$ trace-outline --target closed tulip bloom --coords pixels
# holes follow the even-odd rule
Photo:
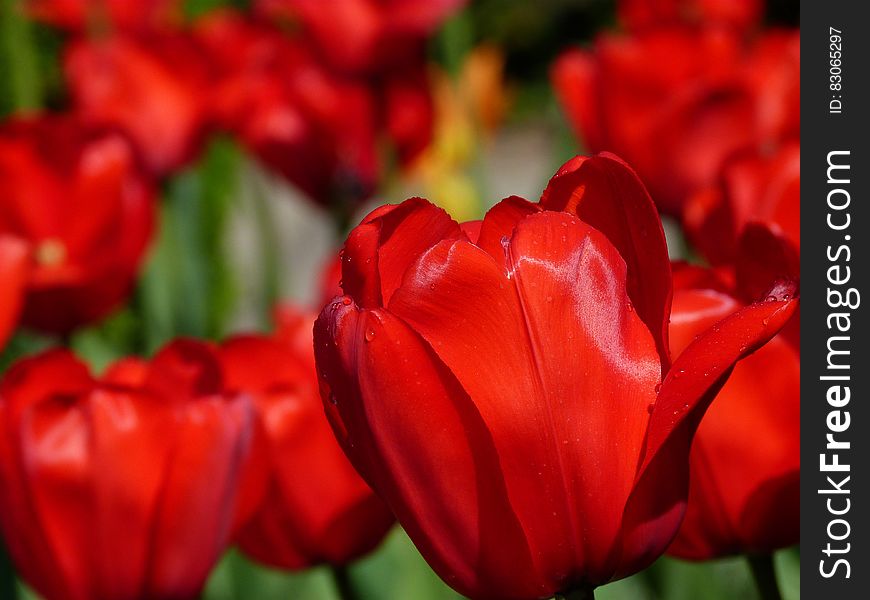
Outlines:
[[[205,116],[205,90],[207,86],[207,71],[196,47],[186,36],[170,33],[161,33],[139,38],[115,36],[104,39],[80,39],[66,47],[64,59],[64,72],[74,104],[85,120],[94,125],[119,129],[132,140],[142,162],[153,175],[164,176],[188,163],[198,152],[204,134]]]
[[[800,79],[799,32],[771,31],[749,43],[738,33],[728,28],[671,26],[645,30],[636,34],[604,34],[597,39],[591,50],[569,50],[555,62],[552,72],[554,87],[574,131],[588,150],[617,152],[635,167],[661,210],[679,218],[691,194],[714,183],[724,162],[738,151],[767,149],[799,134],[799,92]]]
[[[671,364],[667,334],[671,297],[671,275],[662,229],[652,201],[632,170],[613,155],[574,158],[560,169],[537,204],[513,196],[492,208],[481,222],[461,226],[436,207],[419,198],[373,211],[349,236],[344,249],[343,287],[346,294],[326,306],[315,324],[315,353],[324,404],[338,438],[358,470],[387,503],[431,566],[451,587],[472,598],[547,598],[558,592],[585,591],[643,569],[664,551],[677,531],[687,497],[689,444],[699,418],[735,362],[770,339],[794,310],[795,301],[776,289],[769,300],[732,313],[704,332]]]
[[[206,577],[230,539],[238,491],[255,419],[247,397],[225,393],[220,377],[220,366],[212,351],[202,344],[177,342],[158,353],[150,363],[132,359],[113,366],[104,378],[92,377],[86,366],[65,350],[55,350],[18,362],[4,377],[0,386],[0,523],[8,550],[20,576],[47,600],[191,599],[198,597]]]
[[[0,234],[0,287],[2,291],[0,295],[0,351],[4,346],[7,340],[16,327],[21,311],[29,267],[29,248],[26,242],[14,236]]]
[[[800,350],[784,335],[778,335],[755,353],[739,363],[703,419],[692,444],[689,497],[686,514],[678,535],[668,550],[669,554],[686,559],[701,560],[742,553],[766,553],[798,543],[800,527]],[[670,331],[671,346],[676,356],[714,322],[743,305],[727,284],[717,283],[713,277],[679,286],[675,291]]]
[[[325,416],[319,395],[310,333],[314,315],[298,313],[291,315],[286,307],[282,312],[282,337],[240,336],[226,341],[219,350],[229,386],[252,396],[264,434],[269,477],[267,493],[253,516],[239,532],[235,541],[242,551],[259,562],[283,569],[300,569],[323,563],[342,565],[372,550],[380,542],[394,521],[392,514],[356,472],[340,448]]]
[[[62,333],[104,317],[121,303],[130,291],[152,233],[155,207],[152,186],[137,168],[130,146],[119,134],[91,132],[73,117],[44,117],[8,121],[0,130],[0,235],[12,235],[28,241],[30,262],[23,319],[25,325],[47,332]]]
[[[373,95],[365,84],[337,76],[322,66],[306,46],[288,37],[278,28],[227,11],[213,14],[197,22],[196,35],[198,42],[210,59],[214,70],[214,82],[209,95],[209,111],[215,125],[235,135],[267,166],[301,189],[314,201],[326,204],[337,200],[353,203],[366,198],[373,189],[379,173],[376,130],[378,126]]]

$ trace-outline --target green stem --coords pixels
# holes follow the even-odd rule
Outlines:
[[[760,595],[762,600],[783,600],[778,585],[772,555],[768,554],[766,555],[751,555],[747,556],[748,563]]]
[[[349,571],[346,566],[336,566],[331,569],[340,600],[361,600],[361,596],[358,592],[353,582]]]
[[[565,592],[557,593],[555,597],[556,600],[594,600],[594,588],[579,588]]]
[[[20,0],[0,0],[0,44],[5,65],[0,66],[7,80],[5,92],[10,96],[3,99],[3,109],[15,112],[25,110],[36,110],[42,103],[42,94],[41,83],[38,76],[38,57],[30,23],[24,15]]]
[[[1,542],[0,544],[0,598],[6,598],[13,600],[18,597],[14,568]]]

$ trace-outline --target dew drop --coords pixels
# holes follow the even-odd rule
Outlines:
[[[652,414],[654,410],[655,404],[653,403],[649,403],[646,408],[648,414]]]
[[[766,317],[762,320],[762,324],[763,326],[767,326],[769,323],[770,319]]]
[[[768,295],[765,300],[767,302],[773,302],[777,301],[777,297],[773,295]]]
[[[634,310],[633,306],[630,302],[628,303],[627,303],[626,307],[629,312],[633,312]]]
[[[656,394],[660,393],[662,385],[661,382],[656,384],[654,389]]]
[[[346,306],[348,306],[350,305],[352,301],[351,301],[350,297],[344,297],[342,300],[342,304]]]
[[[684,369],[680,369],[674,372],[674,378],[679,378],[685,373]]]
[[[371,257],[367,258],[366,257],[365,263],[367,264],[371,263]]]
[[[330,403],[334,405],[338,405],[338,401],[337,398],[334,393],[330,392],[328,398]]]
[[[374,339],[375,335],[375,331],[370,328],[366,330],[365,335],[365,341],[370,342]]]

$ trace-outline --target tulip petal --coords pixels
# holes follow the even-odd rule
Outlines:
[[[144,589],[151,549],[151,534],[172,444],[166,442],[173,437],[172,412],[169,405],[143,395],[135,396],[128,393],[114,393],[98,390],[90,396],[88,412],[91,435],[93,470],[100,475],[91,479],[93,499],[93,521],[89,523],[90,534],[78,540],[89,539],[96,555],[93,562],[95,597],[102,598],[137,597]]]
[[[324,371],[323,396],[327,413],[349,458],[392,509],[431,566],[455,588],[469,593],[480,589],[480,582],[500,582],[504,587],[490,590],[493,595],[506,598],[540,596],[542,589],[528,587],[537,574],[526,572],[532,563],[525,537],[509,502],[498,457],[491,435],[472,401],[426,343],[402,321],[384,310],[361,311],[351,303],[337,302],[325,308],[315,324],[315,349],[318,367]]]
[[[470,396],[493,437],[503,469],[510,499],[533,545],[532,554],[548,572],[548,579],[570,585],[572,576],[590,581],[609,576],[608,554],[618,533],[623,504],[631,491],[649,417],[647,406],[653,402],[661,368],[653,339],[631,304],[625,288],[625,264],[617,250],[603,235],[568,213],[545,212],[527,217],[518,224],[508,249],[509,272],[505,273],[490,255],[465,242],[442,242],[420,258],[388,307],[426,340]],[[586,572],[575,573],[576,565],[583,565]]]
[[[214,397],[192,400],[177,408],[176,442],[172,448],[168,471],[164,475],[157,520],[152,531],[152,561],[149,566],[147,597],[196,597],[208,574],[230,540],[238,481],[244,465],[253,425],[253,412],[246,396],[232,399]]]
[[[498,263],[502,264],[506,263],[506,253],[505,244],[513,236],[514,230],[518,222],[527,216],[541,211],[540,206],[517,196],[512,196],[503,200],[488,210],[481,225],[479,236],[474,243],[489,253]]]
[[[7,235],[0,234],[0,282],[2,282],[2,293],[0,293],[0,350],[4,346],[9,336],[17,324],[22,305],[28,270],[28,246],[23,240]]]
[[[369,550],[380,540],[393,521],[392,516],[355,471],[336,441],[325,416],[319,394],[313,365],[294,356],[292,347],[269,338],[245,336],[228,340],[220,350],[229,386],[247,390],[251,393],[263,426],[268,446],[267,456],[276,457],[269,466],[271,485],[267,496],[252,523],[244,528],[239,541],[241,549],[266,563],[286,568],[300,568],[321,562],[340,564]],[[328,529],[345,515],[352,516],[357,508],[367,511],[357,519],[346,519],[341,530],[329,533]],[[277,374],[273,365],[282,365]],[[280,548],[277,557],[271,552]],[[309,320],[309,349],[311,337]]]
[[[691,447],[691,474],[688,507],[678,536],[668,550],[670,554],[695,560],[748,551],[768,552],[798,542],[799,493],[796,485],[800,462],[800,364],[798,352],[779,335],[739,363],[702,420]],[[735,302],[703,289],[675,293],[672,340],[689,342],[694,334],[702,332],[719,318],[733,311]]]
[[[663,375],[670,365],[668,341],[668,319],[671,301],[671,285],[670,266],[663,229],[655,205],[635,172],[621,159],[609,153],[603,153],[593,157],[578,156],[564,164],[550,181],[541,198],[541,204],[545,209],[572,213],[605,235],[620,253],[627,266],[627,290],[636,311],[652,333],[661,358]]]
[[[459,239],[465,237],[458,224],[442,209],[420,198],[413,198],[396,205],[380,207],[374,211],[349,235],[342,259],[343,288],[360,306],[368,308],[386,304],[401,281],[406,269],[423,252],[442,239]]]
[[[48,597],[63,597],[67,592],[66,574],[71,566],[51,536],[55,529],[52,523],[45,520],[30,475],[35,467],[31,443],[34,439],[32,427],[22,428],[22,421],[32,422],[33,409],[48,398],[53,391],[74,396],[91,385],[91,379],[86,367],[66,350],[56,350],[19,362],[4,376],[0,393],[0,422],[3,434],[0,438],[0,472],[6,485],[0,497],[0,519],[8,549],[20,574],[35,586],[38,591]],[[31,525],[36,531],[21,531]],[[45,577],[51,573],[56,573],[56,577]]]
[[[627,504],[623,521],[624,538],[621,565],[625,570],[617,574],[624,576],[651,562],[665,550],[683,515],[688,487],[689,447],[702,416],[730,374],[736,362],[752,353],[773,337],[785,324],[797,308],[793,286],[783,284],[771,291],[771,299],[748,306],[723,319],[695,339],[678,357],[663,383],[652,413],[643,458],[638,468],[635,488]]]

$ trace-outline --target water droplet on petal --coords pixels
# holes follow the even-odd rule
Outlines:
[[[660,382],[656,384],[654,389],[656,394],[660,393],[662,386],[661,382]]]
[[[654,410],[655,404],[653,403],[649,403],[646,408],[647,412],[650,414],[652,414]]]
[[[350,305],[352,301],[351,298],[346,296],[347,297],[344,297],[342,301],[343,305],[348,306]]]
[[[763,326],[767,326],[769,323],[770,319],[766,317],[762,320],[762,324]]]
[[[375,331],[370,328],[366,330],[365,335],[365,341],[370,342],[374,339],[375,335]]]

